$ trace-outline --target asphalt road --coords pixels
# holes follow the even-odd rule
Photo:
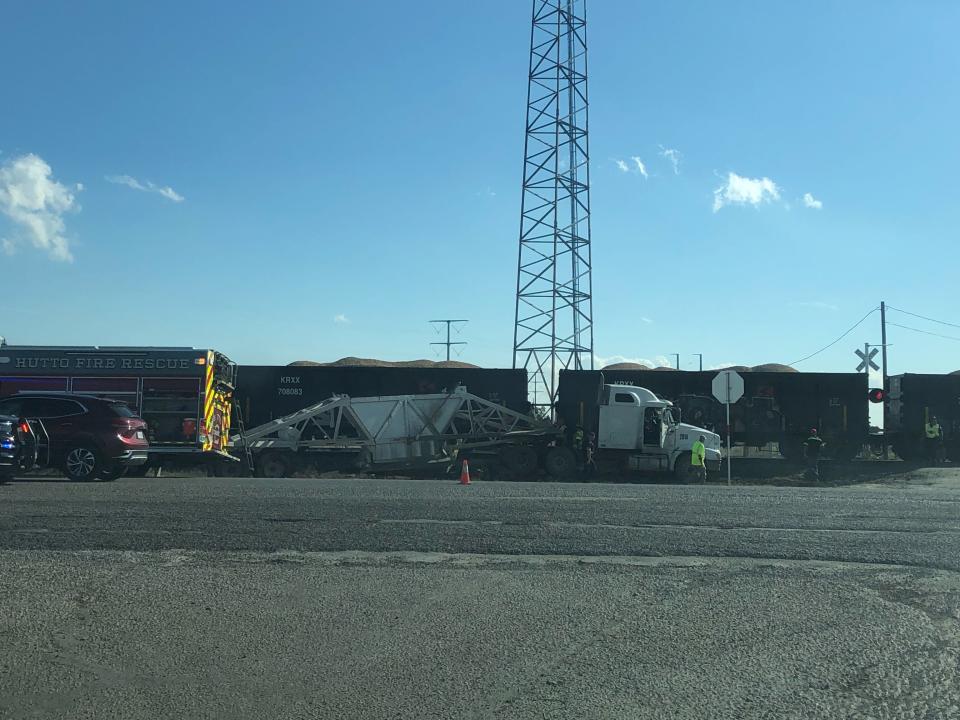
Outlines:
[[[960,472],[943,470],[875,485],[817,488],[633,485],[473,484],[425,481],[150,479],[86,485],[22,481],[0,488],[0,717],[85,718],[422,718],[960,718]]]

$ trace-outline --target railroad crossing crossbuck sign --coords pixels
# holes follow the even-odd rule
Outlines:
[[[859,349],[855,350],[855,354],[861,359],[861,361],[856,368],[856,372],[861,372],[865,370],[868,364],[871,370],[878,371],[880,368],[873,360],[877,355],[879,351],[877,348],[870,349],[868,354],[864,351]]]

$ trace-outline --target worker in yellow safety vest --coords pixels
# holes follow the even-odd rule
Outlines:
[[[941,461],[942,433],[942,429],[936,416],[931,416],[925,425],[925,440],[928,458],[931,462],[935,463]]]
[[[691,455],[691,462],[694,474],[700,482],[706,483],[705,448],[705,435],[700,435],[698,439],[693,443]]]

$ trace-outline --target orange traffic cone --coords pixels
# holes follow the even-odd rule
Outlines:
[[[468,462],[465,458],[462,463],[462,469],[460,477],[460,485],[469,485],[471,484],[469,472],[469,467]]]

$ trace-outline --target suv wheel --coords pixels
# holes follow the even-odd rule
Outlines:
[[[64,471],[68,478],[77,481],[90,481],[96,479],[101,469],[101,463],[98,451],[95,448],[83,445],[78,445],[69,449],[64,458]]]

